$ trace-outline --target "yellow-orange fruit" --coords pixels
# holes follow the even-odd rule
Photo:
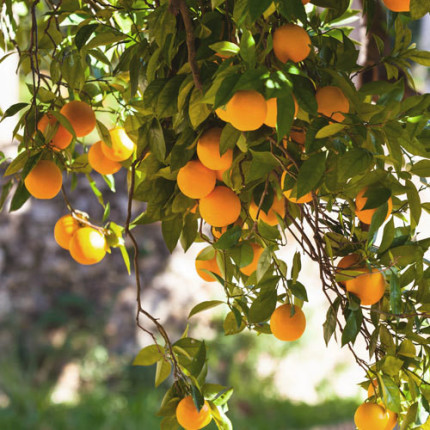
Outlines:
[[[223,227],[233,223],[239,218],[241,207],[240,199],[232,190],[224,186],[216,186],[214,190],[210,194],[199,201],[199,211],[202,218],[209,224],[215,227]]]
[[[258,219],[263,221],[267,224],[273,226],[278,225],[278,220],[275,213],[277,213],[281,218],[285,218],[285,207],[283,198],[279,199],[275,196],[273,200],[273,204],[267,213],[262,209],[258,212]],[[252,219],[256,220],[258,209],[258,205],[253,201],[252,201],[249,208],[249,213]]]
[[[236,92],[230,100],[227,105],[228,114],[230,118],[230,123],[237,129],[241,131],[251,131],[256,130],[262,126],[266,118],[267,110],[266,100],[264,99],[263,95],[256,91],[252,90],[242,90]]]
[[[56,223],[54,227],[54,238],[58,245],[67,250],[69,250],[69,245],[72,238],[74,234],[78,229],[80,227],[78,222],[72,215],[68,214],[60,218]]]
[[[291,196],[292,190],[291,188],[290,190],[286,190],[282,192],[286,198],[293,203],[298,204],[308,203],[312,201],[313,199],[312,192],[309,192],[298,199],[294,197]],[[284,171],[281,178],[281,184],[283,188],[284,186],[284,182],[287,174],[286,171]]]
[[[378,404],[372,403],[362,403],[358,408],[355,413],[354,418],[355,423],[357,427],[361,430],[385,430],[389,418],[384,408]]]
[[[253,258],[251,262],[247,265],[241,268],[240,269],[240,270],[244,275],[249,276],[256,271],[257,267],[258,261],[264,249],[264,248],[259,245],[255,243],[250,243],[253,253]]]
[[[77,229],[69,243],[69,250],[73,259],[79,263],[85,265],[91,265],[99,262],[105,257],[107,245],[104,235],[97,230],[91,227],[84,227]]]
[[[378,208],[362,210],[366,204],[368,198],[363,196],[369,188],[365,187],[357,194],[355,202],[356,208],[355,213],[359,220],[365,224],[371,224],[372,218],[377,209]],[[392,211],[392,198],[390,197],[387,202],[388,206],[387,214],[385,219],[388,219]]]
[[[212,418],[209,404],[205,401],[200,411],[198,411],[191,396],[187,396],[181,400],[177,406],[176,411],[176,417],[178,422],[184,429],[189,430],[197,430],[201,429],[205,427],[211,422]]]
[[[96,125],[96,118],[94,112],[90,106],[86,103],[81,101],[74,100],[65,104],[61,109],[60,113],[68,119],[74,130],[77,137],[83,137],[87,135],[93,131]]]
[[[347,269],[353,266],[356,266],[361,261],[361,257],[357,254],[349,254],[349,255],[342,257],[342,258],[337,265],[337,271],[344,269]],[[355,268],[350,270],[359,271],[366,271],[366,268],[360,267],[357,268],[353,267]],[[346,281],[341,281],[341,285],[342,283],[344,286]]]
[[[198,257],[204,251],[201,251],[198,255],[195,261],[195,265],[197,273],[201,278],[207,282],[216,282],[216,279],[209,274],[201,270],[204,269],[217,274],[217,275],[222,276],[221,272],[216,260],[216,255],[212,258],[208,260],[199,260]]]
[[[376,394],[375,388],[378,388],[378,384],[377,379],[373,379],[370,384],[367,391],[368,394],[368,398],[375,396]]]
[[[103,141],[101,147],[103,152],[106,157],[113,161],[117,161],[118,162],[127,160],[133,154],[135,147],[134,143],[129,137],[123,127],[116,127],[108,131],[111,138],[111,147],[107,146]]]
[[[195,199],[200,199],[206,196],[213,191],[216,181],[216,175],[214,171],[207,168],[198,160],[190,161],[184,166],[180,168],[177,177],[177,184],[182,193],[188,197]]]
[[[233,153],[232,149],[228,149],[221,157],[220,152],[220,141],[222,130],[223,129],[215,127],[217,128],[212,128],[204,132],[200,137],[197,144],[197,155],[201,163],[209,169],[214,170],[223,170],[227,169],[231,166],[233,158]]]
[[[224,109],[221,107],[216,109],[215,112],[219,118],[225,122],[230,122],[230,115],[226,105]]]
[[[289,59],[295,63],[302,61],[307,58],[311,51],[311,40],[307,32],[300,26],[293,24],[286,24],[276,29],[273,35],[273,50],[275,55],[281,62],[286,63]]]
[[[91,146],[88,153],[88,161],[90,165],[94,170],[103,175],[114,174],[120,170],[122,166],[119,162],[113,161],[105,156],[102,150],[102,141],[98,141]]]
[[[396,413],[388,409],[386,409],[386,413],[388,416],[387,424],[383,430],[393,430],[397,423],[397,421],[398,417]]]
[[[229,169],[224,169],[220,170],[215,170],[216,179],[222,182],[224,181],[223,176],[224,172]]]
[[[271,98],[266,101],[267,108],[267,112],[266,117],[263,123],[270,127],[276,127],[277,123],[277,99],[275,98]],[[296,117],[298,112],[298,105],[295,98],[293,98],[295,107],[294,117]]]
[[[410,11],[410,0],[383,0],[384,3],[387,8],[392,11],[397,12],[406,12]]]
[[[30,194],[34,197],[40,199],[50,199],[56,196],[60,190],[62,185],[62,175],[61,171],[54,162],[46,160],[40,160],[34,168],[29,172],[24,181],[25,186]]]
[[[354,270],[366,272],[363,274],[344,282],[344,284],[348,292],[355,294],[361,301],[361,305],[368,306],[375,304],[384,296],[386,285],[385,276],[377,269],[373,267],[370,273],[367,268],[359,268]]]
[[[284,341],[293,341],[299,339],[305,331],[306,325],[306,318],[300,307],[294,305],[295,314],[291,316],[291,304],[285,304],[280,306],[272,313],[270,321],[270,327],[273,335],[278,339]]]
[[[322,114],[339,122],[343,121],[345,117],[343,113],[349,113],[349,102],[343,93],[340,88],[333,86],[326,86],[318,89],[315,95],[318,107],[317,111]]]
[[[68,132],[66,128],[59,124],[57,129],[50,142],[49,143],[54,149],[61,150],[67,148],[71,143],[73,138],[72,134]],[[49,114],[45,114],[40,120],[37,127],[40,132],[46,136],[46,130],[48,126],[55,127],[58,121],[55,117]]]

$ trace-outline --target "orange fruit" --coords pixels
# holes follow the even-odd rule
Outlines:
[[[225,122],[230,122],[230,115],[228,110],[227,109],[228,104],[227,106],[217,108],[215,111],[215,112],[219,118]]]
[[[333,86],[326,86],[318,89],[315,95],[318,107],[317,111],[322,114],[335,120],[336,121],[341,122],[345,119],[343,113],[349,113],[349,102],[343,93],[340,88]]]
[[[227,230],[227,226],[223,226],[225,227],[218,228],[212,227],[211,230],[212,235],[216,240],[220,238]]]
[[[72,215],[68,214],[60,218],[56,223],[54,227],[54,238],[58,245],[67,250],[69,250],[69,245],[72,238],[74,234],[80,227],[78,222]]]
[[[111,147],[107,146],[103,141],[101,147],[103,152],[106,157],[113,161],[117,161],[118,162],[127,160],[133,153],[135,148],[135,144],[129,137],[123,127],[116,127],[108,131],[109,132],[112,144]]]
[[[285,304],[280,306],[272,313],[270,321],[270,327],[273,335],[278,339],[284,341],[293,341],[299,339],[305,331],[306,325],[306,318],[300,307],[294,305],[295,314],[291,316],[291,304]]]
[[[251,246],[253,251],[253,258],[251,262],[247,265],[241,268],[240,269],[240,270],[244,275],[249,276],[256,271],[258,262],[261,255],[264,249],[264,248],[259,245],[255,243],[250,243]]]
[[[198,160],[190,161],[180,169],[177,176],[177,184],[182,193],[188,197],[195,199],[203,198],[213,191],[216,181],[216,175],[214,171],[207,168]]]
[[[223,176],[224,172],[229,169],[220,169],[222,170],[217,170],[215,171],[216,179],[222,182],[224,181]]]
[[[388,420],[386,425],[384,429],[383,427],[383,430],[393,430],[397,423],[397,419],[398,417],[396,413],[388,409],[386,409],[386,413],[388,416]]]
[[[197,156],[202,164],[209,169],[214,170],[223,170],[227,169],[231,166],[233,158],[233,153],[232,149],[228,149],[221,157],[220,152],[220,140],[222,129],[215,127],[217,128],[212,128],[204,132],[200,137],[197,144]]]
[[[209,224],[215,227],[222,227],[227,226],[235,222],[239,217],[241,209],[241,203],[239,197],[230,189],[224,186],[216,186],[214,190],[210,194],[199,201],[199,211],[202,218]]]
[[[363,197],[369,187],[366,187],[359,191],[356,197],[355,203],[356,207],[355,213],[359,220],[365,224],[371,224],[372,218],[377,209],[378,208],[362,210],[367,202],[367,197]],[[392,211],[392,198],[390,197],[387,202],[388,206],[388,211],[385,219],[388,219]]]
[[[291,202],[297,204],[310,203],[313,199],[313,197],[312,192],[309,192],[298,199],[294,197],[291,197],[292,189],[288,190],[283,191],[284,196]],[[282,188],[284,187],[284,183],[287,173],[288,172],[284,171],[281,178],[281,184]]]
[[[369,385],[367,392],[368,394],[368,398],[369,398],[376,395],[375,387],[376,388],[378,388],[378,384],[377,379],[373,379]]]
[[[355,270],[367,272],[344,282],[347,291],[352,293],[361,299],[361,305],[366,306],[372,305],[378,302],[384,296],[386,285],[385,276],[377,269],[373,267],[370,273],[367,268],[359,268]]]
[[[275,214],[276,212],[283,219],[285,215],[285,207],[283,198],[279,199],[275,196],[271,207],[267,213],[261,208],[258,215],[258,219],[263,221],[267,224],[273,226],[278,225],[278,220]],[[258,206],[254,201],[252,201],[249,208],[249,213],[252,219],[255,221],[257,216]]]
[[[383,407],[377,404],[373,403],[362,403],[357,409],[354,416],[354,420],[357,427],[361,430],[384,430],[387,424],[389,419],[388,415]]]
[[[74,100],[65,104],[61,109],[60,113],[68,119],[74,130],[77,137],[83,137],[87,135],[93,131],[96,125],[96,118],[94,112],[91,107],[86,102]]]
[[[122,167],[120,163],[113,161],[105,156],[102,150],[103,141],[98,141],[90,147],[88,154],[88,161],[90,165],[94,170],[103,175],[113,174],[119,171]]]
[[[91,265],[99,262],[105,257],[107,245],[104,234],[91,227],[84,227],[77,230],[72,237],[69,244],[69,250],[73,259],[79,263],[85,265]]]
[[[337,270],[348,269],[353,266],[355,266],[359,263],[360,263],[362,259],[361,258],[358,254],[349,254],[349,255],[342,257],[337,266]],[[354,267],[354,268],[350,270],[359,271],[365,271],[366,269],[362,267],[358,267],[358,268]],[[344,286],[346,281],[341,281],[341,285],[342,283]]]
[[[306,132],[304,129],[298,128],[292,128],[290,132],[290,139],[295,142],[301,145],[305,145],[306,139]]]
[[[277,123],[277,99],[275,98],[271,98],[266,101],[267,108],[267,112],[266,117],[263,123],[270,127],[276,127]],[[295,98],[293,98],[294,100],[295,110],[294,117],[296,117],[298,112],[298,105]]]
[[[54,162],[46,160],[40,160],[34,168],[29,172],[24,181],[25,186],[30,194],[34,197],[40,199],[50,199],[56,196],[62,187],[62,172]]]
[[[384,3],[387,8],[392,11],[397,12],[406,12],[410,11],[410,0],[383,0]]]
[[[236,92],[227,104],[228,115],[229,115],[231,124],[237,129],[241,131],[251,131],[256,130],[262,126],[266,118],[267,110],[266,100],[264,99],[263,95],[256,91],[252,90],[242,90]]]
[[[307,32],[300,26],[293,24],[286,24],[276,29],[273,35],[273,50],[276,57],[283,63],[286,63],[289,59],[295,63],[302,61],[307,58],[311,51],[311,40]]]
[[[309,3],[311,1],[309,0],[302,0],[302,4],[305,5]]]
[[[214,257],[208,260],[199,260],[198,257],[204,251],[201,251],[198,255],[195,261],[195,265],[197,273],[201,278],[207,282],[216,282],[216,279],[209,274],[201,270],[204,269],[217,274],[217,275],[222,276],[221,272],[216,260],[216,253]]]
[[[66,128],[59,124],[58,127],[49,144],[54,147],[54,149],[62,150],[68,147],[72,141],[73,137],[71,133],[68,132]],[[55,117],[49,114],[45,114],[38,123],[37,127],[40,132],[46,136],[46,133],[48,125],[53,128],[55,127],[58,121]]]
[[[187,396],[180,401],[177,406],[176,411],[176,417],[178,422],[184,429],[189,430],[197,430],[201,429],[205,427],[211,422],[212,418],[209,404],[205,400],[202,408],[198,411],[191,396]]]

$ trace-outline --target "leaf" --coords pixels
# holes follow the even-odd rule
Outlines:
[[[388,409],[394,412],[399,413],[401,412],[401,399],[399,387],[397,385],[389,376],[382,375],[382,396],[385,404]]]
[[[226,124],[222,131],[220,141],[220,155],[223,155],[228,149],[232,149],[235,148],[237,142],[242,134],[242,133],[230,124]]]
[[[326,318],[326,319],[323,325],[323,331],[324,339],[327,346],[329,342],[334,333],[335,333],[337,320],[337,314],[340,302],[339,298],[337,298],[334,302],[332,306],[331,305],[327,311]]]
[[[157,387],[168,378],[171,372],[172,368],[172,367],[171,363],[163,358],[159,361],[157,363],[155,378],[155,387]]]
[[[407,197],[409,206],[411,221],[411,228],[414,229],[419,223],[421,216],[422,210],[421,206],[421,202],[419,194],[415,186],[412,181],[407,180],[405,181]]]
[[[404,363],[403,360],[400,359],[396,357],[387,355],[384,359],[381,367],[382,371],[386,374],[393,377],[397,377]]]
[[[160,161],[164,161],[166,153],[166,146],[163,131],[160,123],[158,119],[154,118],[153,119],[147,130],[147,134],[151,151],[156,157]]]
[[[301,270],[301,256],[299,252],[294,253],[293,262],[292,270],[291,271],[292,283],[295,283]]]
[[[397,275],[393,273],[392,273],[390,277],[390,306],[391,304],[392,313],[396,314],[400,314],[402,311],[401,293],[399,279]]]
[[[234,227],[227,230],[213,245],[213,247],[217,249],[224,250],[229,249],[235,246],[238,242],[241,236],[242,232],[242,230],[240,226],[234,226]]]
[[[242,58],[247,64],[249,68],[254,68],[256,61],[256,54],[255,41],[252,34],[249,30],[244,30],[241,37],[240,46],[240,54]]]
[[[7,198],[13,186],[13,182],[14,181],[10,180],[2,185],[2,189],[0,197],[0,212],[2,211]]]
[[[132,364],[135,366],[149,366],[154,364],[161,360],[164,354],[160,346],[154,345],[149,345],[141,350],[134,359]]]
[[[18,185],[18,186],[12,198],[9,211],[11,212],[20,209],[30,196],[30,194],[26,188],[23,181],[21,181]]]
[[[171,416],[168,416],[164,417],[160,423],[160,430],[178,430],[179,426],[175,415]]]
[[[410,406],[406,415],[401,424],[400,429],[400,430],[404,430],[408,429],[411,424],[415,424],[416,422],[418,411],[418,402],[415,402]]]
[[[189,114],[191,125],[195,129],[210,115],[211,111],[208,106],[208,105],[202,102],[202,94],[200,90],[196,88],[194,88],[191,94],[189,105]]]
[[[4,174],[4,176],[8,176],[16,173],[23,168],[29,158],[31,154],[27,151],[23,151],[12,161],[6,170]]]
[[[346,324],[342,333],[342,338],[341,342],[342,346],[343,346],[350,342],[354,344],[356,338],[360,331],[361,325],[363,320],[363,316],[360,307],[358,310],[350,312],[349,316],[347,317]]]
[[[384,253],[391,245],[394,239],[395,230],[394,227],[394,220],[392,216],[389,221],[387,223],[384,228],[383,237],[381,243],[379,247],[378,252],[380,254]]]
[[[428,160],[424,159],[417,162],[412,165],[410,172],[411,173],[418,176],[423,177],[430,177],[430,160]]]
[[[277,98],[277,137],[279,142],[287,135],[289,134],[294,118],[295,110],[295,106],[293,97],[291,91],[285,96]]]
[[[346,125],[344,124],[337,123],[333,123],[322,128],[316,133],[315,138],[320,139],[326,138],[336,134],[346,128]]]
[[[314,189],[317,185],[322,177],[325,171],[326,156],[324,152],[320,152],[311,156],[308,160],[306,160],[300,168],[297,179],[297,199],[303,196]]]
[[[90,37],[93,35],[96,28],[99,27],[99,24],[90,24],[84,26],[79,29],[75,36],[74,40],[75,44],[79,51],[82,47],[83,47]]]
[[[381,227],[385,220],[388,212],[388,205],[387,203],[383,203],[376,211],[373,215],[372,217],[368,235],[369,239],[369,243],[373,241],[373,237],[377,230]]]
[[[179,216],[174,218],[165,220],[162,221],[162,230],[163,238],[170,252],[172,253],[176,246],[181,234],[183,225],[182,216]]]
[[[268,270],[271,264],[271,249],[268,247],[266,247],[260,257],[257,264],[256,275],[257,283],[260,282]]]
[[[410,12],[412,19],[419,19],[425,15],[426,14],[430,12],[430,1],[428,0],[411,0],[410,5]]]
[[[247,174],[246,180],[249,182],[255,180],[260,179],[272,171],[277,164],[277,160],[271,152],[260,152],[252,150],[249,150],[252,156],[251,166]]]
[[[223,323],[223,327],[225,335],[231,335],[236,334],[244,330],[245,326],[244,321],[243,323],[242,319],[239,326],[238,323],[234,313],[233,314],[233,311],[227,314],[225,319]]]
[[[250,308],[249,312],[248,319],[250,323],[259,323],[268,320],[275,309],[277,300],[277,295],[276,290],[270,290],[262,293],[255,299]]]
[[[273,0],[248,0],[248,7],[251,20],[253,22],[257,20],[271,4]]]
[[[28,105],[28,103],[27,103],[19,102],[21,103],[17,103],[9,107],[4,113],[1,120],[0,121],[1,122],[6,118],[13,116]]]
[[[223,41],[212,44],[208,47],[217,53],[224,56],[231,56],[235,55],[240,52],[240,48],[237,44],[230,42],[226,41]]]
[[[303,284],[297,281],[294,284],[293,282],[289,280],[288,283],[288,287],[291,291],[295,297],[299,298],[300,300],[308,302],[308,298],[307,294],[306,289]]]
[[[224,303],[223,301],[215,300],[211,301],[207,301],[200,303],[197,305],[193,307],[188,316],[188,319],[200,312],[216,307]]]

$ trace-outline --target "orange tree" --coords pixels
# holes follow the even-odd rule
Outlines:
[[[321,288],[327,298],[327,314],[322,333],[327,344],[334,335],[342,347],[348,347],[363,372],[363,386],[370,398],[358,408],[354,418],[360,430],[403,428],[430,428],[426,415],[430,409],[429,359],[430,269],[425,254],[430,246],[430,238],[417,229],[423,211],[430,211],[429,203],[421,200],[430,176],[430,95],[416,92],[411,69],[414,63],[430,66],[430,54],[412,45],[409,24],[429,12],[429,0],[364,0],[362,10],[351,10],[349,0],[169,0],[51,0],[4,1],[2,5],[0,44],[9,55],[18,54],[20,71],[32,98],[9,107],[2,118],[21,113],[13,135],[19,143],[16,159],[10,160],[4,174],[1,205],[11,192],[10,211],[18,210],[28,198],[48,199],[61,192],[69,216],[60,218],[55,228],[56,241],[80,264],[96,264],[117,247],[131,272],[125,240],[134,246],[133,268],[137,287],[137,324],[155,342],[138,353],[134,365],[156,365],[156,387],[172,374],[172,383],[159,410],[163,429],[202,428],[213,419],[220,430],[233,428],[225,413],[233,389],[208,382],[205,341],[184,336],[173,342],[159,320],[146,311],[140,297],[139,246],[132,231],[143,224],[160,222],[164,239],[171,252],[179,242],[185,251],[195,242],[207,242],[207,246],[199,255],[195,266],[202,279],[217,282],[225,293],[225,300],[200,303],[190,310],[190,316],[218,305],[226,308],[225,334],[236,334],[246,329],[286,341],[298,339],[306,328],[306,287],[299,281],[302,253],[318,263]],[[91,175],[100,174],[114,190],[114,174],[121,169],[128,170],[128,205],[122,226],[109,221],[109,208]],[[391,39],[369,34],[368,42],[379,52],[379,58],[362,66],[357,63],[360,47],[350,36],[352,20],[362,17],[369,31],[383,12]],[[84,177],[106,211],[99,221],[73,207],[74,184]],[[286,262],[279,258],[276,251],[287,243],[287,231],[301,249]],[[369,357],[360,357],[353,348],[358,335],[364,339]],[[359,80],[376,69],[385,71],[376,81]],[[143,213],[133,212],[133,201],[147,202]],[[65,175],[71,178],[70,189],[61,184]],[[83,138],[95,129],[99,139]]]

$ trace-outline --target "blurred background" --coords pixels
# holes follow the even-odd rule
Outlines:
[[[58,218],[67,212],[60,195],[51,201],[29,200],[19,211],[9,214],[6,208],[0,215],[0,430],[85,430],[90,429],[113,430],[158,429],[160,421],[155,415],[170,380],[157,389],[154,388],[155,367],[134,367],[130,364],[138,351],[151,341],[134,326],[136,292],[133,276],[128,276],[119,251],[115,250],[100,263],[89,267],[80,266],[54,242],[53,227]],[[163,242],[159,224],[137,228],[143,286],[142,304],[165,325],[173,341],[179,338],[189,322],[191,337],[208,340],[210,381],[235,387],[228,414],[236,429],[262,430],[270,428],[278,430],[307,429],[354,429],[352,419],[355,409],[365,398],[365,391],[357,385],[365,377],[346,348],[342,349],[333,341],[326,347],[323,340],[322,327],[328,305],[320,289],[320,283],[314,263],[303,258],[303,269],[300,280],[307,288],[310,301],[303,307],[309,323],[305,334],[297,343],[285,344],[270,336],[246,332],[233,336],[224,336],[222,323],[226,311],[222,307],[199,314],[188,321],[186,317],[194,305],[204,300],[223,299],[222,286],[202,281],[195,272],[194,260],[202,245],[196,244],[185,254],[178,247],[171,256]],[[13,54],[0,64],[0,107],[3,111],[14,103],[28,99],[28,91],[16,74],[17,56]],[[121,170],[115,177],[117,193],[112,193],[99,174],[92,174],[111,207],[111,220],[124,225],[126,213],[126,177]],[[102,220],[103,212],[84,177],[69,196],[75,208],[90,213],[93,220]],[[16,119],[9,118],[0,123],[0,151],[10,158],[16,155],[16,142],[11,141]],[[419,49],[428,49],[430,24],[427,16],[415,33]],[[416,69],[417,81],[422,91],[429,91],[428,69]],[[292,239],[279,253],[288,262],[298,248]],[[358,344],[359,355],[367,359],[367,352]],[[87,143],[94,143],[98,136],[89,136]],[[144,208],[136,203],[135,216]],[[357,40],[362,29],[357,26]]]

